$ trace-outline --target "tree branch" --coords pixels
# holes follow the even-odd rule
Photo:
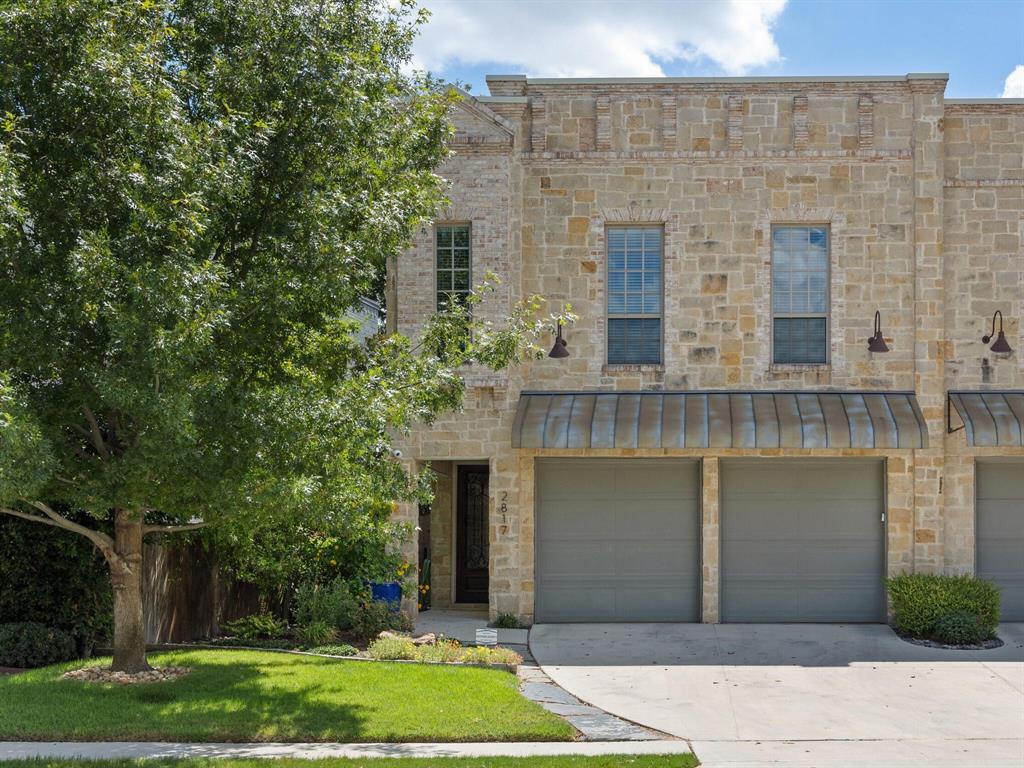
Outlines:
[[[169,534],[199,529],[208,526],[207,522],[192,523],[177,525],[143,525],[143,536],[152,533],[165,533]]]
[[[107,557],[114,553],[114,540],[106,534],[76,523],[59,514],[46,504],[42,502],[25,499],[20,500],[40,511],[50,520],[52,525],[77,533],[90,540]],[[26,518],[42,522],[41,518],[33,516]]]
[[[109,452],[105,443],[98,423],[91,409],[84,403],[82,407],[83,412],[90,426],[91,431],[90,433],[93,444],[100,456],[105,459],[109,458]]]
[[[48,518],[5,507],[0,507],[0,514],[5,514],[27,520],[64,529],[64,526]]]

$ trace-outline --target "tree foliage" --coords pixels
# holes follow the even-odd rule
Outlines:
[[[115,589],[115,666],[118,654],[119,596],[136,590],[141,535],[229,519],[242,531],[261,525],[312,525],[422,493],[421,483],[390,455],[390,436],[461,403],[459,365],[472,361],[499,368],[536,353],[538,299],[512,308],[508,324],[493,328],[475,321],[463,307],[436,318],[419,342],[393,335],[367,348],[354,340],[345,314],[443,199],[444,185],[435,170],[445,157],[453,90],[404,70],[420,15],[410,4],[371,0],[11,0],[0,7],[0,395],[0,497],[6,513],[77,531],[97,544],[111,565]],[[115,522],[115,537],[67,520],[53,503]]]
[[[15,622],[36,622],[63,630],[73,637],[80,654],[87,655],[97,643],[107,640],[110,635],[112,616],[110,578],[100,555],[87,540],[71,532],[61,531],[0,515],[0,625]],[[82,523],[84,514],[71,517]]]

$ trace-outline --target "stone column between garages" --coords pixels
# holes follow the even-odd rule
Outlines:
[[[914,191],[915,337],[915,388],[925,422],[929,430],[930,448],[914,451],[914,570],[920,572],[941,572],[944,566],[944,501],[943,497],[945,393],[944,330],[945,292],[943,264],[944,145],[942,132],[945,80],[921,76],[908,78],[914,106]]]
[[[719,569],[720,557],[720,486],[719,459],[715,457],[705,457],[702,462],[701,507],[702,577],[702,622],[707,623],[718,623],[720,619],[720,573]]]
[[[886,458],[886,497],[885,501],[887,545],[886,550],[887,558],[886,571],[888,576],[894,576],[904,572],[909,573],[914,571],[914,553],[915,547],[914,524],[915,465],[912,451],[891,455]]]
[[[535,477],[534,472],[535,456],[520,451],[519,460],[518,530],[519,538],[519,606],[518,610],[520,621],[524,626],[531,626],[535,617]]]

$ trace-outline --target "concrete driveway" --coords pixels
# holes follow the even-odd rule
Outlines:
[[[580,699],[624,718],[688,740],[706,767],[771,765],[814,766],[884,765],[889,766],[1024,766],[1024,623],[1000,627],[1004,647],[987,651],[950,651],[920,647],[902,641],[886,625],[799,625],[591,624],[535,626],[530,635],[531,651],[551,678]]]

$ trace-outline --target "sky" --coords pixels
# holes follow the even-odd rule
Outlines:
[[[414,46],[414,65],[449,80],[469,85],[472,93],[486,95],[485,74],[524,74],[534,77],[782,76],[811,75],[901,75],[911,72],[948,72],[947,98],[1024,97],[1024,0],[419,0],[432,14]]]

